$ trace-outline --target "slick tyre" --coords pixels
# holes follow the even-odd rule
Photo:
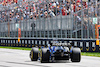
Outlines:
[[[48,48],[42,48],[40,54],[41,54],[41,58],[40,59],[41,63],[49,62],[50,54],[50,50],[49,52]]]
[[[31,49],[30,55],[31,61],[37,61],[38,57],[38,55],[39,49],[35,47]]]
[[[74,48],[72,49],[71,60],[73,62],[80,62],[81,60],[81,52],[80,48]]]

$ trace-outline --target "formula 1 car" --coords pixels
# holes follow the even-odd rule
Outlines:
[[[69,60],[71,57],[71,61],[74,62],[80,62],[81,58],[81,52],[80,48],[74,47],[72,47],[74,46],[69,43],[51,43],[50,45],[49,43],[47,47],[41,47],[40,49],[37,47],[33,47],[31,50],[30,55],[31,61],[35,61],[40,60],[42,64],[42,62],[53,62],[55,60]]]

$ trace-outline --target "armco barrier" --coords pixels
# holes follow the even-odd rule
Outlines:
[[[54,40],[52,39],[21,39],[19,43],[18,44],[18,39],[9,39],[1,38],[0,41],[0,46],[5,46],[18,47],[29,47],[29,48],[33,47],[37,45],[39,46],[44,45],[44,46]],[[96,45],[96,40],[72,40],[62,39],[58,39],[59,42],[66,43],[72,43],[70,42],[74,43],[75,48],[76,47],[80,47],[81,51],[84,52],[100,52],[100,45]]]

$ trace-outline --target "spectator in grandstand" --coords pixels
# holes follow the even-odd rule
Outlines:
[[[16,22],[17,24],[20,19],[20,17],[18,13],[16,13],[16,18],[15,16]]]
[[[10,13],[9,20],[12,21],[12,13]]]
[[[92,2],[90,8],[89,14],[90,12],[91,16],[94,16],[94,6]]]
[[[1,23],[3,19],[2,18],[2,14],[0,14],[0,23]]]
[[[40,17],[42,18],[44,16],[42,11],[40,11]]]
[[[27,10],[26,17],[28,20],[29,18],[30,12],[28,11]]]
[[[79,2],[77,5],[77,9],[76,7],[77,11],[81,10],[81,4]]]
[[[71,2],[69,1],[71,0],[66,0],[66,5],[65,3],[66,8],[70,7]]]
[[[52,12],[50,8],[49,10],[49,16],[51,17],[55,17],[55,15],[53,11]]]
[[[23,12],[23,19],[26,20],[26,12]]]
[[[63,16],[67,15],[65,6],[63,6],[62,13]]]
[[[34,12],[34,17],[35,21],[37,18],[37,14],[38,13]]]
[[[75,13],[76,11],[76,5],[74,0],[73,2],[72,9]]]
[[[66,11],[67,15],[70,15],[71,11],[69,7],[68,6]]]
[[[55,0],[49,0],[48,4],[46,1],[47,0],[41,0],[43,1],[39,0],[39,2],[29,1],[21,1],[23,2],[19,4],[17,1],[18,0],[14,0],[14,1],[6,3],[4,1],[4,5],[8,6],[9,4],[10,9],[13,10],[15,10],[10,14],[12,15],[2,15],[2,17],[3,21],[5,17],[6,18],[10,18],[12,21],[12,18],[16,18],[17,21],[18,17],[19,16],[20,16],[21,20],[26,20],[30,18],[31,19],[36,19],[37,18],[38,20],[39,16],[42,17],[44,16],[45,18],[50,17],[58,16],[58,15],[62,14],[64,16],[69,15],[73,12],[75,12],[81,10],[82,6],[81,4],[81,0],[66,0],[62,2],[60,1],[55,2]],[[84,3],[83,6],[85,9],[87,5],[86,2],[82,2]],[[91,13],[94,9],[94,6],[93,8],[91,4]],[[17,15],[15,14],[17,13],[20,15]],[[6,22],[8,20],[6,19],[5,19]],[[8,11],[7,13],[9,13]],[[78,2],[75,2],[76,1]]]
[[[30,19],[33,19],[33,12],[31,10],[30,15]]]

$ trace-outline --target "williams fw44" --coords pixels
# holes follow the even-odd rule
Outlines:
[[[48,44],[47,47],[42,47],[44,46],[38,47],[33,47],[30,52],[30,57],[31,61],[35,61],[40,60],[40,62],[52,62],[56,60],[67,60],[71,59],[72,62],[80,62],[81,60],[81,52],[80,48],[74,47],[73,44],[67,43],[62,43],[55,42]]]

